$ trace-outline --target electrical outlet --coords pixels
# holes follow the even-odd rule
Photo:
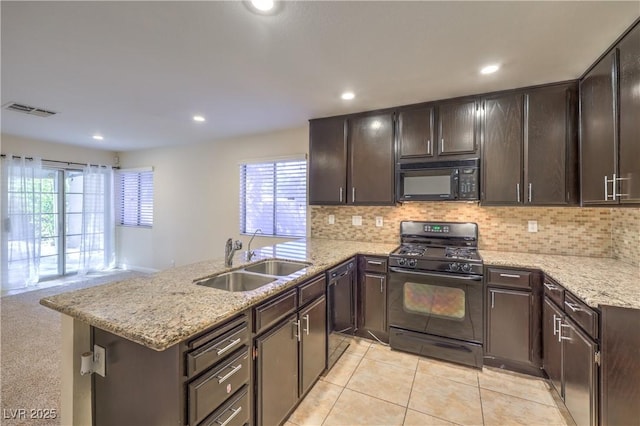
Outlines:
[[[533,220],[529,220],[531,221],[528,221],[528,232],[534,233],[538,232],[538,225],[537,221]]]
[[[105,378],[106,372],[106,352],[105,348],[94,344],[94,357],[93,362],[94,372]]]
[[[352,216],[352,225],[355,226],[362,226],[362,216]]]
[[[377,216],[376,215],[375,222],[376,227],[382,227],[383,225],[383,217],[379,216]]]
[[[328,218],[328,224],[332,225],[335,224],[335,216],[333,215],[329,215]]]

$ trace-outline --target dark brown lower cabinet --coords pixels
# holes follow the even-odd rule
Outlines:
[[[360,323],[359,330],[365,333],[365,337],[371,338],[370,332],[383,341],[388,340],[388,335],[386,327],[386,305],[387,279],[386,275],[376,273],[364,272],[360,285]]]
[[[543,325],[542,329],[543,339],[543,368],[547,374],[552,384],[560,396],[563,397],[564,393],[562,375],[562,341],[560,340],[558,332],[559,324],[563,317],[563,313],[549,298],[545,297],[543,308]]]
[[[256,356],[256,407],[257,425],[277,425],[281,423],[298,401],[298,339],[299,323],[295,314],[288,317],[270,331],[255,340]]]
[[[326,320],[327,316],[326,296],[322,296],[321,298],[299,312],[299,319],[301,322],[301,339],[299,347],[299,360],[300,390],[299,395],[302,396],[309,390],[326,367],[327,324]]]
[[[532,293],[528,291],[519,291],[488,287],[489,299],[488,303],[486,351],[488,355],[528,364],[531,360],[532,343],[531,328],[532,304]]]

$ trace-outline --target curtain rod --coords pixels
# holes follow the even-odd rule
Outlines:
[[[87,163],[70,162],[66,161],[52,160],[42,159],[42,161],[48,162],[59,163],[69,165],[74,165],[87,166]],[[22,158],[22,157],[14,155],[13,154],[12,158],[17,159]],[[108,166],[93,165],[89,164],[89,166],[100,167],[106,167]],[[35,158],[31,157],[23,157],[27,160],[32,160]],[[5,158],[8,156],[5,154],[0,154],[0,157]],[[120,167],[118,166],[112,166],[112,168],[116,169],[120,169]]]

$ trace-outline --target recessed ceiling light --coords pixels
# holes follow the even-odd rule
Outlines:
[[[205,118],[203,116],[197,115],[193,117],[193,120],[197,122],[204,122],[205,120]]]
[[[251,0],[251,5],[256,9],[261,12],[266,12],[271,11],[274,7],[275,5],[274,0]]]
[[[93,139],[97,140],[101,140],[100,141],[104,139],[104,137],[98,134],[94,134],[96,135],[93,135]]]
[[[341,98],[344,100],[350,100],[354,99],[355,96],[353,92],[344,92],[343,94],[342,92]]]
[[[500,67],[500,66],[496,64],[492,64],[484,67],[480,70],[481,74],[491,74],[497,71]]]

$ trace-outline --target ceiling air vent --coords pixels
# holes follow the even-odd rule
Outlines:
[[[4,109],[13,111],[20,112],[27,114],[34,115],[41,117],[48,117],[57,113],[43,109],[13,102],[10,102],[3,107]]]

